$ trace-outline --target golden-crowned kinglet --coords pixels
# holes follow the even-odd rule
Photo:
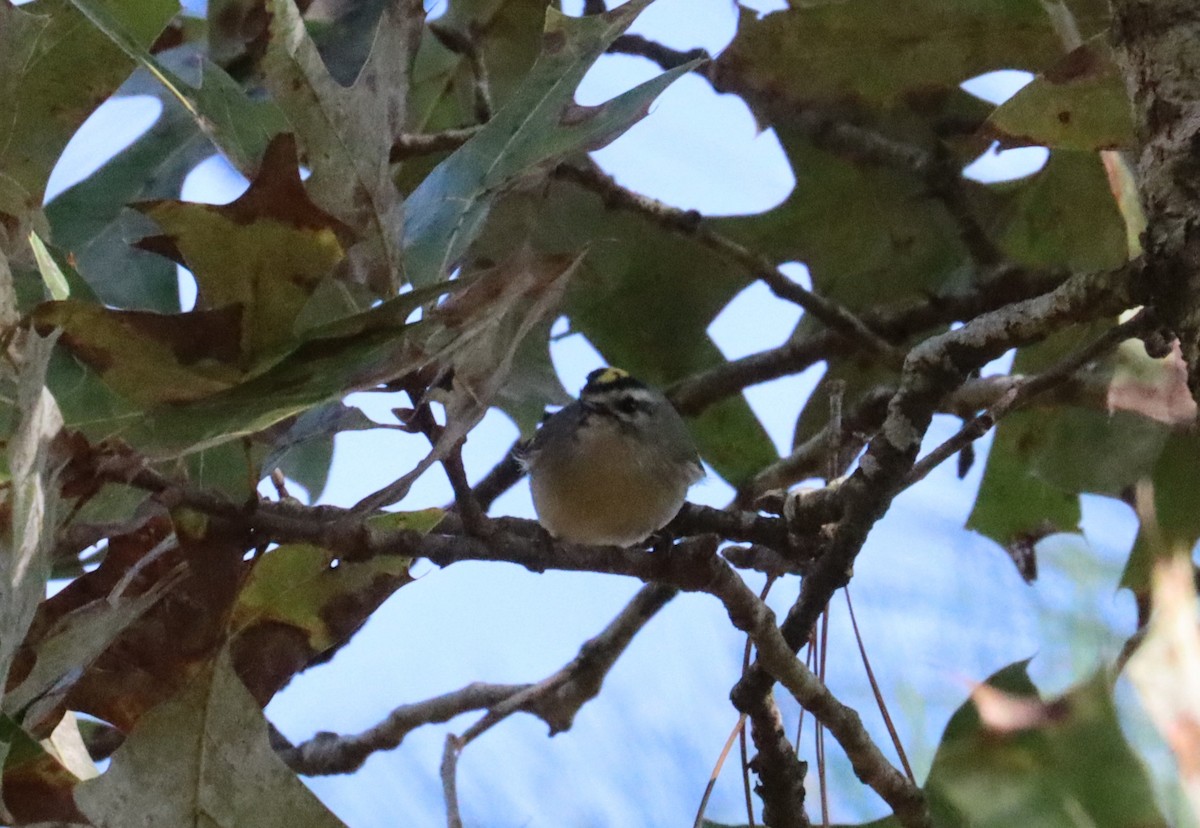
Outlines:
[[[697,450],[683,420],[663,394],[615,367],[592,370],[578,400],[550,416],[542,425],[525,452],[524,461],[529,473],[534,505],[541,525],[557,538],[581,544],[626,546],[643,540],[673,519],[683,504],[688,488],[704,475]]]

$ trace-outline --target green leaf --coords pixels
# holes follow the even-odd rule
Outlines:
[[[326,275],[343,259],[353,237],[350,229],[311,201],[301,180],[293,139],[286,133],[273,139],[249,188],[236,201],[219,206],[171,201],[146,202],[138,208],[160,225],[167,235],[145,238],[140,245],[177,259],[191,270],[197,282],[197,310],[240,308],[240,331],[236,345],[243,366],[294,338],[296,319]]]
[[[261,462],[267,451],[266,447],[254,441],[244,439],[223,441],[188,454],[185,459],[188,480],[198,487],[223,493],[234,502],[249,502],[256,498],[258,483],[265,476]]]
[[[145,714],[112,758],[111,765],[103,776],[76,786],[75,797],[81,811],[98,828],[128,828],[132,813],[145,824],[168,828],[203,825],[225,828],[252,825],[262,828],[334,828],[342,825],[280,760],[268,744],[267,723],[255,701],[234,672],[225,651],[214,662],[198,674],[180,694]]]
[[[446,515],[442,509],[430,508],[411,512],[398,511],[394,512],[386,512],[372,516],[367,519],[367,524],[374,530],[382,532],[407,530],[425,534],[433,530]]]
[[[1052,152],[1046,166],[1026,179],[990,186],[992,206],[986,214],[1002,248],[1017,261],[1034,267],[1060,267],[1077,271],[1098,271],[1118,267],[1129,258],[1125,223],[1112,192],[1102,161],[1096,153],[1061,150]]]
[[[367,62],[381,17],[388,5],[387,0],[365,0],[358,3],[326,9],[319,17],[314,16],[306,21],[306,28],[332,78],[342,87],[352,87]],[[256,0],[221,0],[216,7],[237,6],[247,16],[253,15],[260,7]],[[235,31],[233,36],[244,35],[244,28],[241,32]],[[212,5],[208,16],[213,17]]]
[[[310,502],[316,502],[322,494],[327,479],[332,458],[335,434],[344,431],[367,430],[377,427],[359,408],[335,401],[306,411],[300,415],[272,441],[270,451],[263,461],[262,470],[268,474],[278,467],[287,478],[300,484],[307,490]]]
[[[37,233],[31,231],[29,238],[30,245],[34,253],[38,268],[48,291],[53,299],[61,300],[69,297],[70,291],[66,278],[44,243]]]
[[[1008,667],[988,681],[990,692],[979,693],[951,717],[925,787],[936,812],[945,809],[956,818],[938,820],[939,824],[1003,828],[1018,825],[1036,828],[1086,824],[1100,828],[1149,828],[1167,825],[1157,808],[1145,770],[1125,740],[1116,716],[1108,677],[1103,672],[1051,702],[1040,702],[1022,663]],[[981,718],[979,704],[987,710],[987,722]]]
[[[49,174],[71,136],[93,110],[128,77],[134,66],[105,36],[88,24],[77,10],[61,0],[42,0],[17,8],[6,3],[0,5],[0,111],[8,114],[0,125],[0,171],[27,194],[29,209],[40,207]],[[175,0],[96,0],[97,7],[124,29],[131,44],[144,49],[153,41],[179,8]]]
[[[221,69],[206,59],[201,59],[200,82],[198,86],[189,83],[148,51],[149,41],[143,42],[128,21],[117,15],[101,0],[71,0],[72,4],[89,20],[96,31],[153,75],[188,111],[200,127],[242,173],[251,174],[271,137],[286,129],[286,122],[278,108],[272,102],[251,100],[243,89]]]
[[[378,328],[353,335],[308,340],[272,368],[228,389],[185,405],[155,407],[143,418],[118,431],[127,440],[158,456],[198,450],[241,436],[250,435],[295,414],[427,364],[428,357],[413,348],[429,333],[429,326],[419,323]]]
[[[541,47],[547,4],[542,0],[452,0],[436,24],[439,28],[472,38],[487,69],[489,88],[495,105],[501,109],[510,101],[537,58]],[[413,71],[413,84],[410,98],[409,129],[429,132],[462,126],[476,121],[472,93],[474,82],[468,58],[444,46],[427,26],[424,33]]]
[[[1078,47],[1000,106],[988,119],[988,126],[1004,146],[1024,146],[1037,145],[1086,151],[1131,148],[1135,145],[1134,126],[1125,85],[1109,48],[1102,42],[1094,42]]]
[[[235,635],[257,624],[271,622],[287,625],[303,632],[312,659],[342,641],[358,626],[347,627],[346,622],[351,615],[360,622],[391,593],[414,579],[408,574],[413,559],[384,554],[367,561],[340,561],[335,552],[311,545],[291,544],[272,550],[257,562],[234,608],[231,624]],[[435,524],[443,518],[440,510],[430,510],[438,513],[430,519],[419,512],[413,520],[417,526]],[[402,528],[412,528],[411,522]]]
[[[1039,0],[961,0],[949,6],[941,0],[909,0],[900,16],[891,0],[807,0],[759,19],[754,11],[742,9],[736,37],[715,63],[711,74],[719,88],[734,83],[744,90],[751,107],[761,112],[786,110],[799,111],[809,107],[848,104],[883,109],[922,108],[968,79],[992,70],[1017,69],[1039,71],[1061,54],[1060,40]],[[1087,36],[1107,28],[1107,7],[1101,2],[1071,3],[1079,26]]]
[[[1128,487],[1150,473],[1169,436],[1169,431],[1163,424],[1123,411],[1111,412],[1074,409],[1061,412],[1049,422],[1044,416],[1042,423],[1042,450],[1035,455],[1032,470],[1036,476],[1067,492],[1085,492],[1118,496]]]
[[[930,194],[927,182],[916,171],[861,163],[817,147],[799,133],[784,126],[777,131],[797,180],[794,190],[782,204],[761,214],[714,220],[712,226],[779,264],[800,260],[808,266],[814,287],[823,295],[853,309],[935,292],[963,278],[969,261],[953,216]]]
[[[131,421],[139,416],[136,406],[105,384],[98,373],[90,369],[61,346],[54,349],[47,372],[47,383],[60,406],[65,425],[81,432],[93,443],[113,435],[119,423]]]
[[[305,544],[279,546],[258,559],[235,604],[230,623],[233,639],[233,655],[240,674],[262,705],[294,676],[317,660],[328,659],[330,651],[345,644],[380,605],[398,589],[414,580],[409,573],[413,559],[395,555],[381,555],[365,561],[339,560],[336,552]],[[369,519],[373,531],[400,530],[427,533],[445,517],[439,508],[419,511],[387,513]]]
[[[228,309],[169,315],[114,310],[78,302],[44,303],[34,317],[43,330],[58,326],[67,329],[62,344],[91,369],[82,376],[75,360],[61,361],[52,375],[53,387],[65,393],[72,416],[93,440],[116,435],[153,455],[168,457],[199,450],[257,432],[305,410],[426,365],[441,355],[423,345],[439,327],[429,322],[405,322],[413,310],[447,292],[465,288],[470,280],[457,280],[400,295],[365,312],[310,330],[303,341],[280,348],[260,359],[249,374],[236,373],[225,362],[236,343],[237,316]],[[86,380],[89,373],[104,379],[105,387]],[[141,407],[140,411],[110,392],[110,388]]]
[[[70,252],[77,262],[79,271],[102,302],[111,306],[170,312],[180,310],[175,266],[160,257],[130,246],[129,240],[146,235],[150,222],[125,207],[136,200],[178,198],[185,175],[213,149],[208,139],[201,133],[190,113],[142,68],[120,89],[123,94],[156,94],[164,109],[151,128],[87,178],[58,195],[45,209],[57,247]]]
[[[407,278],[416,285],[426,285],[447,278],[481,228],[497,195],[521,179],[581,151],[602,148],[645,115],[652,100],[679,75],[692,68],[691,64],[668,71],[598,107],[583,107],[574,102],[574,91],[592,64],[633,21],[650,0],[633,0],[608,13],[581,18],[567,18],[552,7],[548,8],[542,52],[519,89],[505,107],[466,144],[436,167],[407,199],[404,238]]]
[[[994,540],[1010,550],[1025,548],[1053,532],[1077,532],[1082,514],[1078,495],[1053,486],[1030,474],[1030,443],[1040,440],[1046,415],[1043,411],[1024,411],[1008,415],[997,429],[988,457],[984,475],[966,526]]]
[[[976,503],[966,525],[1009,547],[1028,545],[1053,532],[1076,532],[1080,516],[1078,494],[1091,493],[1120,496],[1125,488],[1150,473],[1171,433],[1166,422],[1148,416],[1146,386],[1131,387],[1123,397],[1113,391],[1131,383],[1116,384],[1113,377],[1127,377],[1137,371],[1148,377],[1158,371],[1148,361],[1139,342],[1128,348],[1121,348],[1080,375],[1072,391],[1079,397],[1071,404],[1052,410],[1019,411],[1005,418],[998,427]],[[1092,340],[1107,326],[1095,323],[1084,328],[1061,333],[1037,345],[1021,349],[1013,362],[1014,374],[1036,374]],[[1146,411],[1140,411],[1121,400],[1134,398]]]
[[[1196,470],[1200,465],[1200,436],[1188,433],[1179,433],[1169,436],[1148,477],[1153,485],[1153,503],[1158,522],[1158,531],[1167,549],[1192,549],[1200,538],[1200,495],[1195,484]],[[1156,558],[1156,550],[1149,527],[1141,526],[1122,575],[1120,586],[1131,590],[1138,596],[1149,596],[1152,569]]]
[[[439,28],[470,39],[487,69],[487,77],[494,110],[502,109],[517,91],[540,52],[547,4],[544,0],[452,0],[443,16],[435,22]],[[430,133],[478,122],[474,93],[475,81],[469,57],[446,48],[428,25],[424,30],[413,69],[409,100],[408,131]],[[410,193],[444,157],[444,153],[408,157],[403,159],[397,180],[403,192]]]

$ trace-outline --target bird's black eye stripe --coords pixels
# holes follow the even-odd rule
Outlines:
[[[626,396],[616,401],[615,406],[617,410],[625,414],[631,415],[640,410],[648,407],[635,398]]]

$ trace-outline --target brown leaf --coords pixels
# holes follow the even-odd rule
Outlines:
[[[60,343],[82,362],[97,372],[112,389],[126,398],[143,405],[184,402],[208,396],[233,385],[242,375],[236,365],[242,310],[239,306],[169,315],[143,311],[114,310],[89,302],[67,300],[42,303],[34,310],[33,321],[38,332],[62,329]]]
[[[1045,727],[1063,719],[1067,712],[1067,702],[1063,700],[1044,702],[1034,697],[1012,695],[985,684],[980,684],[973,690],[971,695],[984,727],[993,732],[1002,735]]]
[[[208,662],[224,641],[227,619],[245,569],[242,559],[246,545],[244,538],[223,534],[218,524],[207,523],[201,533],[180,530],[178,514],[175,521],[163,516],[152,520],[135,533],[110,539],[108,551],[99,568],[77,579],[41,606],[28,642],[32,646],[42,639],[58,620],[70,612],[111,594],[120,581],[129,579],[124,588],[130,596],[141,595],[182,568],[185,573],[169,593],[124,632],[83,675],[65,698],[67,707],[94,715],[127,731],[144,712],[175,693]]]
[[[1134,412],[1163,423],[1176,426],[1194,423],[1197,415],[1197,406],[1187,386],[1187,370],[1177,341],[1173,343],[1171,352],[1165,359],[1152,361],[1145,354],[1141,343],[1135,340],[1121,349],[1122,357],[1135,348],[1139,370],[1121,369],[1131,360],[1123,360],[1107,391],[1107,406],[1110,411],[1123,410]]]

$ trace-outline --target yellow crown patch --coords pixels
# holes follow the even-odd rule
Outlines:
[[[601,386],[617,382],[630,376],[628,372],[622,369],[614,367],[606,367],[592,372],[588,378],[588,385]]]

